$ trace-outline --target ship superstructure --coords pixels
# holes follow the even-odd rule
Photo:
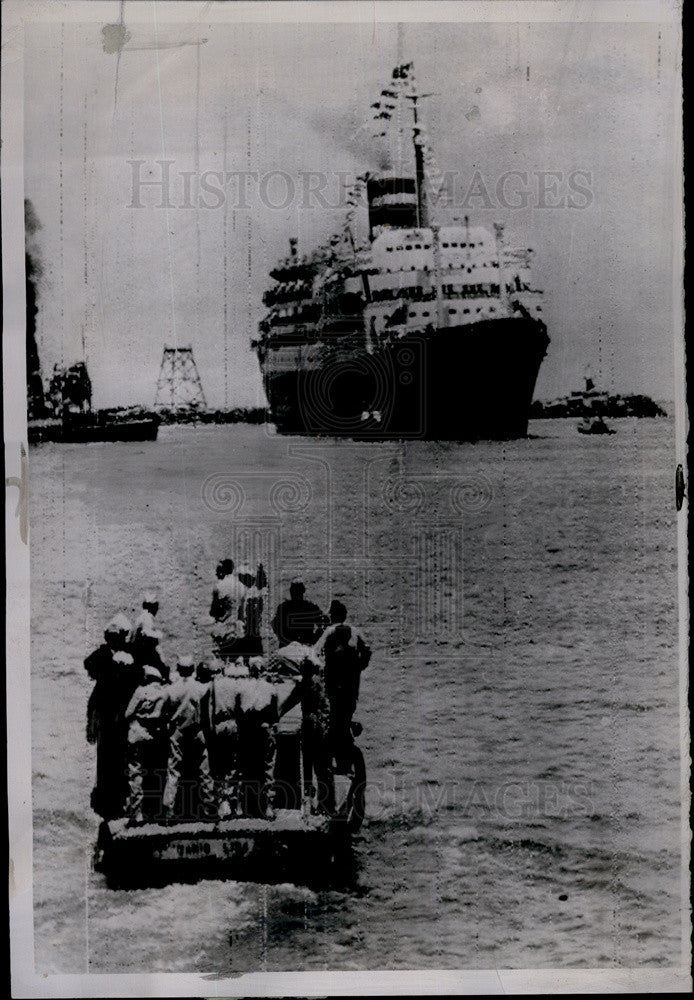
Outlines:
[[[283,432],[392,438],[411,437],[452,439],[503,438],[525,435],[536,377],[549,340],[542,317],[542,292],[533,285],[530,249],[513,250],[505,246],[503,226],[494,225],[494,234],[464,219],[445,226],[429,220],[426,167],[429,154],[419,119],[411,63],[394,69],[392,82],[375,105],[378,119],[395,119],[398,98],[410,112],[413,158],[412,173],[387,169],[357,179],[368,200],[369,241],[356,245],[351,218],[342,234],[310,254],[299,256],[296,240],[290,240],[290,254],[269,273],[276,283],[263,298],[269,311],[262,322],[256,345],[272,415],[278,429]]]

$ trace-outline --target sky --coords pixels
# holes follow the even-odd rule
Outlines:
[[[262,293],[271,283],[268,271],[296,236],[304,253],[341,228],[346,207],[322,207],[305,189],[325,181],[324,197],[335,206],[347,180],[378,166],[379,146],[371,137],[371,107],[398,62],[413,62],[419,89],[432,95],[422,102],[428,135],[439,171],[455,177],[456,206],[437,209],[442,225],[468,214],[473,226],[504,222],[508,244],[533,248],[536,282],[545,292],[544,316],[552,343],[538,379],[536,398],[548,399],[580,387],[587,364],[599,385],[613,392],[643,392],[663,401],[674,398],[673,344],[677,289],[674,229],[680,184],[676,171],[679,38],[671,23],[536,23],[392,24],[251,24],[167,23],[164,16],[129,20],[129,5],[123,6],[123,45],[98,22],[37,23],[27,26],[25,70],[25,191],[40,225],[33,242],[40,261],[38,340],[44,376],[58,363],[87,358],[97,406],[152,404],[164,345],[191,345],[209,406],[264,404],[258,364],[249,344],[263,313]],[[252,171],[243,199],[233,178],[219,196],[201,189],[201,179],[222,190],[216,171]],[[169,207],[161,207],[161,187],[139,187],[134,180],[162,180],[161,160],[171,161]],[[505,206],[496,195],[499,178],[514,170],[508,181]],[[511,207],[520,187],[527,192],[527,207]],[[365,209],[356,210],[357,234],[365,235]],[[589,194],[571,194],[571,173]],[[117,18],[117,5],[103,5]]]

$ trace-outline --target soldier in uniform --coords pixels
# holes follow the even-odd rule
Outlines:
[[[250,678],[242,686],[238,695],[237,712],[239,763],[245,811],[250,815],[270,819],[275,819],[274,800],[274,776],[276,755],[277,727],[280,715],[278,692],[272,676],[268,679],[261,675],[263,659],[254,656],[249,663]]]
[[[198,804],[204,818],[213,818],[215,814],[214,788],[210,772],[207,747],[202,725],[203,714],[207,711],[206,701],[209,697],[209,687],[197,681],[194,675],[195,666],[192,657],[185,656],[178,659],[177,668],[178,675],[166,690],[165,714],[167,719],[169,732],[169,744],[167,778],[162,803],[166,822],[174,819],[178,789],[184,774],[193,782],[196,792],[195,801],[187,804],[189,814],[192,806],[197,812]],[[185,805],[180,819],[188,818]]]
[[[123,815],[127,798],[126,762],[127,754],[127,724],[125,720],[125,710],[140,678],[139,672],[125,647],[130,625],[125,615],[119,614],[108,625],[104,634],[105,642],[86,658],[84,665],[90,678],[96,681],[87,706],[87,740],[97,747],[96,782],[91,795],[91,805],[96,813],[106,820]]]
[[[248,667],[240,660],[225,664],[224,673],[218,672],[211,679],[206,716],[211,767],[217,792],[218,814],[221,819],[235,817],[240,811],[239,745],[237,720],[239,695],[244,683],[249,677]]]
[[[161,793],[167,767],[168,745],[165,708],[167,700],[167,691],[160,672],[154,665],[146,664],[143,669],[143,682],[135,691],[126,710],[125,717],[128,724],[128,776],[129,784],[128,815],[131,825],[145,822],[145,817],[158,822],[161,818]]]

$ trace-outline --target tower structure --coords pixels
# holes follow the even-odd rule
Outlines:
[[[194,358],[192,346],[172,347],[165,345],[157,384],[154,404],[154,408],[179,409],[205,409],[207,405],[198,370]]]

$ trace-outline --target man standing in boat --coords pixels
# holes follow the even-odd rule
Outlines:
[[[142,824],[146,818],[160,820],[162,786],[167,767],[168,743],[165,709],[167,693],[161,674],[155,666],[148,664],[143,667],[143,682],[135,691],[126,710],[125,719],[129,726],[128,735],[128,777],[130,791],[127,810],[130,824]]]
[[[290,597],[278,605],[272,624],[272,628],[277,637],[280,648],[287,646],[294,642],[298,642],[305,645],[313,645],[322,630],[328,623],[326,617],[317,605],[305,599],[305,586],[303,581],[296,579],[289,585]]]
[[[170,822],[174,819],[178,790],[185,772],[195,783],[198,801],[183,803],[184,814],[179,818],[186,818],[192,806],[197,810],[198,804],[204,818],[213,818],[215,813],[215,798],[208,757],[208,751],[202,726],[202,718],[206,708],[205,702],[209,695],[209,688],[194,677],[195,665],[192,657],[181,656],[177,664],[177,676],[167,688],[164,712],[168,721],[169,739],[167,778],[162,801],[165,821]]]
[[[130,645],[130,651],[137,667],[142,668],[147,665],[156,667],[164,682],[168,682],[170,674],[170,668],[162,659],[160,649],[161,633],[155,627],[145,620],[137,632],[135,641]]]
[[[301,681],[299,686],[301,699],[302,723],[301,734],[304,765],[304,781],[309,790],[312,786],[312,773],[315,777],[316,793],[316,804],[321,811],[331,815],[335,809],[335,786],[331,758],[330,725],[330,704],[326,694],[324,678],[319,666],[311,656],[307,655],[301,663]]]
[[[244,604],[249,588],[239,578],[235,571],[235,565],[233,559],[223,559],[218,564],[216,570],[217,581],[214,586],[210,614],[214,622],[212,636],[216,653],[224,659],[234,659],[243,652],[242,646],[245,635],[245,623],[243,619]]]
[[[239,618],[243,621],[244,629],[244,639],[241,656],[249,657],[263,656],[263,649],[261,631],[264,599],[267,593],[267,579],[263,565],[259,564],[255,572],[248,565],[244,564],[237,571],[238,578],[247,589],[239,608]]]
[[[332,600],[330,607],[330,624],[314,647],[313,655],[323,667],[326,693],[330,704],[330,743],[335,760],[336,773],[346,773],[349,769],[353,742],[351,729],[352,719],[358,700],[361,673],[367,667],[371,657],[371,650],[360,631],[347,622],[347,610],[344,604],[338,600]]]
[[[130,646],[136,645],[144,631],[150,633],[156,629],[155,619],[159,609],[159,602],[157,597],[153,592],[149,591],[143,595],[142,604],[142,609],[130,633],[128,641]]]
[[[125,647],[130,625],[124,615],[118,614],[107,626],[104,634],[105,642],[86,658],[84,665],[90,678],[95,682],[87,707],[87,740],[97,747],[96,782],[90,799],[93,810],[104,819],[110,819],[123,815],[128,789],[126,777],[127,739],[127,724],[125,720],[125,710],[140,679],[140,672]]]
[[[264,664],[261,657],[251,657],[249,665],[250,678],[241,686],[238,697],[237,708],[239,767],[243,797],[244,811],[249,815],[271,820],[275,819],[274,799],[275,795],[274,777],[277,737],[277,726],[280,716],[280,708],[278,687],[274,675],[263,674]]]
[[[217,671],[210,681],[204,726],[207,733],[211,768],[216,788],[219,819],[235,818],[241,810],[241,800],[239,760],[238,714],[240,693],[249,678],[248,667],[241,660],[227,662],[223,673]]]

